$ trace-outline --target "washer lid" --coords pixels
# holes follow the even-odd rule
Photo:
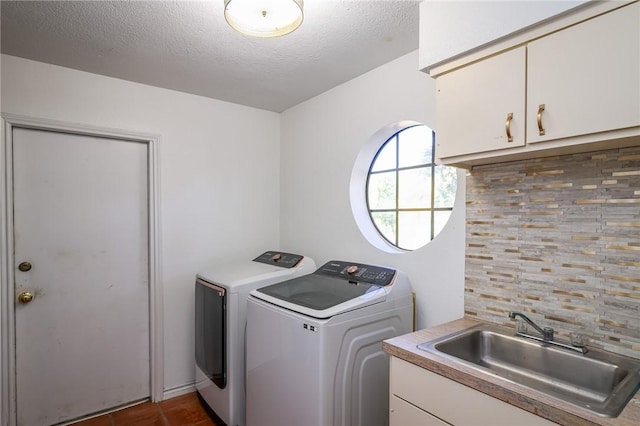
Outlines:
[[[384,301],[391,285],[396,271],[386,268],[337,261],[333,261],[324,265],[313,274],[296,278],[260,288],[251,292],[253,296],[279,306],[316,318],[326,318],[358,308]]]
[[[248,292],[255,288],[271,284],[314,272],[316,268],[315,262],[310,257],[288,254],[273,251],[264,253],[253,260],[239,260],[211,265],[207,270],[197,273],[196,277],[213,284],[225,287],[232,293],[241,292]],[[273,255],[282,253],[285,261],[273,261]],[[293,267],[287,259],[298,258]],[[267,261],[257,260],[266,258]]]
[[[344,280],[312,274],[307,276],[275,284],[258,290],[258,291],[284,301],[316,310],[324,310],[348,301],[376,291],[382,288],[376,285],[356,282],[350,283]]]

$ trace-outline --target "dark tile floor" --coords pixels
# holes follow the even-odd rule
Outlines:
[[[207,411],[195,392],[163,401],[159,403],[146,402],[121,410],[83,421],[74,424],[74,426],[128,426],[132,425],[141,426],[213,426],[223,424]]]

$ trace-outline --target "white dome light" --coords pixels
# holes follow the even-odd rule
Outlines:
[[[225,0],[225,8],[224,12],[225,18],[229,25],[236,30],[244,34],[257,37],[275,37],[284,35],[290,33],[299,27],[303,20],[303,0]]]

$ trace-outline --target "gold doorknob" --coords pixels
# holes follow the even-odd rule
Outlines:
[[[31,302],[33,298],[33,294],[29,292],[23,292],[18,295],[18,301],[21,303],[25,304]]]

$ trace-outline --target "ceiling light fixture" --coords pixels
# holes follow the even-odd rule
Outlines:
[[[236,30],[244,34],[257,37],[275,37],[284,35],[290,33],[299,27],[303,20],[303,0],[225,0],[224,16],[229,25]]]

